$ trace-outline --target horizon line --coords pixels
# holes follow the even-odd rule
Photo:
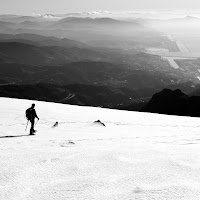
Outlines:
[[[40,16],[47,15],[59,15],[76,14],[90,14],[97,15],[102,13],[103,14],[138,14],[152,14],[156,13],[165,14],[172,14],[175,12],[180,12],[175,14],[184,14],[184,12],[191,12],[186,14],[194,14],[198,12],[199,15],[200,13],[200,9],[190,9],[186,8],[184,9],[143,9],[125,10],[97,10],[79,11],[74,11],[63,13],[53,13],[45,12],[41,13],[37,12],[33,12],[28,14],[16,13],[0,13],[0,16],[5,15],[25,16],[37,16],[42,15]]]

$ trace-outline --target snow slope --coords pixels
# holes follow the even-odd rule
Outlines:
[[[153,114],[112,110],[99,108],[83,107],[35,101],[37,113],[40,119],[36,126],[38,133],[34,136],[27,136],[29,131],[25,132],[26,122],[24,115],[25,110],[32,105],[33,101],[4,98],[0,98],[0,192],[0,200],[67,200],[83,199],[108,200],[200,200],[200,120],[196,118],[169,116]],[[105,123],[106,127],[92,124],[99,119]],[[51,128],[56,121],[58,121],[58,127]]]

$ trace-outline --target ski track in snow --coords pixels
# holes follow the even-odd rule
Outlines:
[[[200,200],[200,120],[197,118],[169,116],[145,113],[112,110],[99,108],[83,107],[35,101],[37,113],[40,119],[36,126],[37,132],[35,136],[27,136],[29,131],[25,132],[26,122],[24,112],[34,101],[0,98],[1,119],[0,124],[0,200],[75,200],[79,199],[88,200],[177,200]],[[106,124],[106,128],[92,123],[99,119]],[[56,121],[58,121],[58,127],[51,128]]]

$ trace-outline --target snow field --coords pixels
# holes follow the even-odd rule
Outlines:
[[[25,100],[0,98],[1,121],[0,126],[0,199],[5,200],[64,200],[68,199],[123,200],[179,200],[200,200],[200,126],[198,118],[182,117],[112,110],[99,108],[83,107]],[[32,103],[36,103],[36,110],[40,119],[36,126],[37,132],[35,136],[27,136],[30,125],[25,133],[26,121],[23,113]],[[105,123],[106,127],[99,126],[92,123],[99,119]],[[56,121],[58,121],[58,127],[51,128]]]

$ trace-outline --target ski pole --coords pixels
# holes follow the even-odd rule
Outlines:
[[[27,123],[25,131],[27,130],[27,128],[29,120],[27,120]]]
[[[38,121],[40,120],[38,119],[35,124],[36,127]]]

